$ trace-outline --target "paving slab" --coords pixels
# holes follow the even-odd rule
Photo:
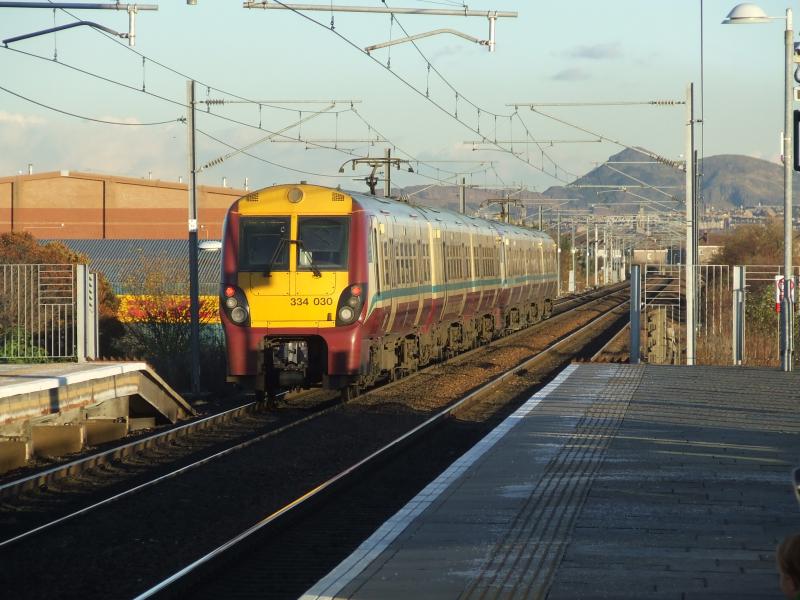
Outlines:
[[[790,470],[800,463],[800,375],[768,369],[713,367],[679,367],[584,364],[570,366],[365,541],[352,555],[310,589],[302,598],[400,599],[453,598],[534,598],[551,600],[611,598],[696,599],[782,599],[775,568],[774,549],[785,535],[800,531],[800,512],[790,486]]]

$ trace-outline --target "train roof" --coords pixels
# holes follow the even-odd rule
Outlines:
[[[552,238],[542,231],[459,213],[450,210],[419,205],[415,205],[389,198],[374,196],[350,191],[346,191],[357,203],[365,209],[377,212],[383,212],[397,217],[417,215],[430,222],[439,221],[448,224],[458,224],[477,227],[490,227],[502,235],[520,235],[537,238],[554,243]]]

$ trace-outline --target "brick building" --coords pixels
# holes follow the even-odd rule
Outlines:
[[[188,188],[186,183],[130,178],[79,172],[62,171],[4,177],[0,178],[0,233],[28,231],[38,239],[186,239],[188,227]],[[246,190],[221,187],[197,186],[198,225],[199,239],[220,239],[222,223],[227,209]]]

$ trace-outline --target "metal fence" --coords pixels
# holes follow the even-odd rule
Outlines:
[[[775,291],[776,285],[776,277],[782,277],[784,273],[784,265],[748,265],[744,267],[745,307],[745,317],[746,341],[744,345],[744,357],[743,364],[755,366],[780,366],[780,321]],[[798,331],[796,293],[793,305],[795,312],[793,338],[794,338],[795,358],[794,362],[797,366]],[[796,278],[800,268],[795,267],[793,273]]]
[[[55,359],[78,360],[96,357],[98,348],[97,325],[97,279],[95,274],[89,273],[85,265],[72,265],[41,264],[37,265],[0,265],[0,362],[42,362]]]
[[[645,265],[642,270],[642,359],[654,364],[686,364],[687,344],[686,313],[686,273],[684,265]],[[710,364],[727,365],[734,364],[734,315],[733,267],[725,265],[696,265],[695,270],[695,364]],[[741,350],[741,364],[755,366],[776,366],[780,364],[779,341],[779,319],[775,300],[776,277],[783,275],[783,267],[770,265],[747,265],[743,269],[744,322],[739,343]],[[795,317],[794,348],[798,347],[800,325]]]
[[[643,330],[642,341],[644,345],[644,359],[648,362],[656,364],[679,364],[685,358],[685,303],[683,294],[685,286],[684,269],[681,265],[660,265],[645,265],[643,272],[642,298],[643,302]]]

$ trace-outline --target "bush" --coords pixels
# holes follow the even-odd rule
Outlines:
[[[20,364],[43,363],[49,362],[48,355],[46,350],[34,344],[30,334],[20,329],[12,330],[7,338],[1,326],[0,328],[0,340],[2,340],[0,347],[0,353],[3,357],[2,362],[8,364]]]
[[[182,261],[154,261],[141,255],[142,264],[135,281],[125,282],[127,288],[141,290],[139,295],[123,296],[121,306],[124,334],[117,344],[118,351],[124,358],[145,360],[150,363],[169,384],[178,390],[190,389],[191,357],[191,333],[190,302],[188,296],[175,292],[188,289],[188,274]],[[217,298],[200,297],[200,373],[202,390],[219,392],[224,389],[226,363],[220,325],[215,324],[217,312]]]

